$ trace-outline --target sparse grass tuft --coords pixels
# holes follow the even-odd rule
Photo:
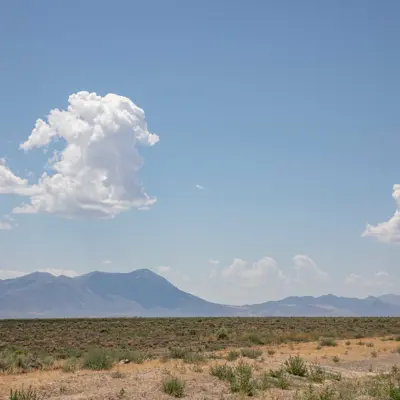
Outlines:
[[[268,356],[273,357],[271,356],[275,355],[276,351],[275,349],[269,348],[267,351]]]
[[[167,379],[162,382],[162,388],[163,392],[167,394],[176,398],[180,398],[184,397],[185,387],[185,383],[181,380],[180,379],[175,377],[172,377]]]
[[[332,357],[332,361],[335,363],[339,363],[340,362],[340,358],[336,355]]]
[[[262,351],[258,349],[246,348],[242,349],[241,350],[241,354],[244,358],[245,357],[252,359],[255,359],[261,356],[262,355]]]
[[[327,346],[332,347],[337,346],[337,344],[334,338],[330,337],[324,337],[326,338],[321,338],[319,341],[320,346]]]
[[[191,369],[194,372],[198,373],[202,373],[203,371],[202,366],[201,368],[200,364],[194,364]]]
[[[240,353],[237,351],[232,350],[232,351],[229,352],[227,356],[227,360],[229,361],[233,361],[237,360],[240,356]]]
[[[125,377],[126,375],[126,374],[121,372],[120,370],[116,370],[111,373],[111,377],[114,379],[121,379]]]
[[[308,368],[308,372],[307,374],[309,379],[313,382],[318,383],[322,383],[327,378],[325,369],[321,367],[318,363],[313,363],[315,364],[311,364]]]
[[[169,351],[169,358],[174,359],[183,359],[188,356],[189,352],[191,351],[187,350],[189,349],[176,347],[177,348],[171,348]]]
[[[66,360],[62,366],[62,370],[67,373],[72,373],[76,372],[79,368],[80,364],[78,360],[76,358],[72,358],[67,360]]]
[[[27,390],[23,388],[19,390],[15,390],[15,391],[11,390],[10,393],[9,400],[40,400],[44,399],[45,396],[43,394],[39,394],[36,390],[31,387],[30,386]]]
[[[334,400],[338,399],[338,398],[335,391],[332,387],[328,386],[325,386],[321,388],[315,388],[314,386],[310,385],[309,385],[306,391],[301,394],[297,394],[296,400]]]
[[[284,367],[279,368],[281,369],[273,370],[271,369],[268,374],[270,377],[275,378],[274,382],[274,386],[275,386],[283,390],[285,390],[289,389],[290,385],[287,375],[287,373],[284,368]]]
[[[206,358],[204,354],[202,353],[189,352],[184,356],[183,360],[185,363],[192,364],[196,364],[205,362]]]

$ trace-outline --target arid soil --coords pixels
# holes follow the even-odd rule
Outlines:
[[[10,389],[26,388],[31,387],[48,399],[95,399],[99,400],[124,399],[172,399],[162,391],[162,381],[172,376],[177,377],[185,382],[185,390],[184,397],[188,399],[226,399],[241,398],[241,394],[231,393],[229,385],[210,374],[210,367],[215,364],[224,364],[235,365],[241,360],[254,366],[254,375],[280,367],[289,356],[300,355],[308,364],[317,363],[327,370],[339,373],[345,379],[360,379],[390,370],[393,365],[400,364],[400,355],[397,351],[400,342],[383,340],[380,338],[366,338],[361,339],[343,340],[337,341],[337,346],[321,347],[318,342],[291,344],[283,344],[276,346],[258,346],[252,347],[262,350],[262,355],[256,359],[243,358],[230,362],[225,359],[230,349],[214,352],[213,357],[204,362],[195,364],[185,363],[181,360],[148,360],[141,364],[117,364],[109,371],[101,371],[79,370],[73,373],[65,372],[55,365],[54,370],[29,372],[24,374],[0,374],[0,399],[9,399]],[[296,396],[296,391],[310,384],[307,380],[293,377],[288,390],[273,388],[256,392],[256,398],[271,399],[290,399]]]

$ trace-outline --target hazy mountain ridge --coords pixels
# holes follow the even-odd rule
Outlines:
[[[400,316],[400,295],[386,295],[378,297],[371,296],[364,299],[340,297],[331,294],[318,297],[307,296],[301,297],[288,297],[278,301],[270,301],[258,304],[239,306],[230,306],[212,303],[178,289],[166,279],[147,269],[142,269],[127,273],[116,273],[94,272],[73,278],[62,276],[56,277],[48,273],[36,272],[19,278],[0,280],[0,318],[65,317],[145,316],[347,316]]]

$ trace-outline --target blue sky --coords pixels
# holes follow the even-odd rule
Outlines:
[[[289,295],[333,293],[360,296],[399,291],[400,223],[394,215],[399,197],[393,187],[400,179],[398,168],[400,67],[398,15],[400,8],[398,1],[254,1],[121,1],[116,3],[89,0],[62,3],[44,0],[39,3],[24,1],[5,2],[0,18],[0,85],[2,89],[0,148],[4,174],[11,172],[18,188],[10,188],[0,176],[0,227],[9,228],[0,230],[1,279],[40,269],[80,274],[95,270],[127,272],[139,268],[150,268],[164,275],[181,288],[214,301],[233,303],[257,302]],[[55,174],[48,160],[54,149],[62,151],[67,142],[62,138],[46,152],[44,147],[22,150],[38,118],[45,120],[51,109],[67,110],[69,96],[82,91],[96,92],[101,102],[109,93],[125,97],[144,110],[149,133],[158,135],[159,141],[152,146],[136,146],[145,163],[136,176],[150,198],[158,199],[147,211],[131,206],[121,212],[110,211],[112,218],[87,217],[82,211],[67,219],[54,199],[27,214],[14,212],[23,203],[30,203],[29,191],[41,190],[40,199],[49,194],[37,182],[42,173]],[[131,155],[122,151],[109,160],[124,169]],[[97,153],[101,160],[107,160],[105,146]],[[138,181],[129,189],[141,191]]]

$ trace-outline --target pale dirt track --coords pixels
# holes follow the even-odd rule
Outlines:
[[[83,370],[73,373],[66,373],[59,369],[48,371],[38,371],[30,373],[17,375],[0,375],[0,399],[9,399],[10,389],[14,389],[31,386],[46,394],[46,398],[51,399],[73,400],[88,399],[106,400],[129,399],[172,399],[161,391],[161,381],[171,375],[182,379],[186,382],[185,399],[231,399],[241,397],[230,393],[228,385],[211,376],[209,372],[210,365],[214,363],[226,363],[222,358],[208,361],[201,365],[202,372],[195,371],[193,364],[185,364],[181,361],[172,361],[162,362],[158,360],[151,360],[139,365],[135,364],[119,365],[114,367],[112,371],[98,372]],[[344,341],[338,341],[337,347],[325,347],[317,349],[318,343],[304,343],[288,345],[258,347],[264,352],[261,360],[243,359],[247,362],[255,365],[257,371],[266,371],[277,368],[291,355],[299,354],[308,362],[317,362],[321,365],[333,371],[340,372],[343,377],[354,378],[389,370],[395,364],[400,365],[400,355],[394,350],[399,346],[399,342],[391,341],[383,341],[379,338],[361,339],[366,344],[362,345],[357,344],[360,340],[352,339],[350,345],[346,345]],[[275,389],[260,393],[257,397],[268,399],[291,399],[294,391],[283,391]],[[272,347],[277,352],[270,357],[266,351]],[[115,377],[115,370],[122,372],[122,377]],[[339,357],[339,362],[334,362],[333,356]],[[366,343],[372,343],[374,347],[368,347]],[[370,353],[376,351],[376,358]],[[224,355],[228,350],[218,353]]]

